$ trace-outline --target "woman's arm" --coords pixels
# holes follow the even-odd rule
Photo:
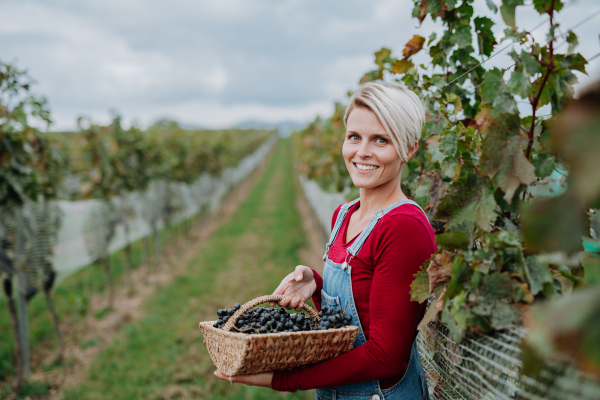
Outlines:
[[[327,361],[301,369],[275,372],[272,382],[273,389],[283,391],[305,390],[386,378],[401,374],[407,367],[407,363],[416,331],[416,327],[422,314],[423,305],[410,301],[410,285],[421,266],[432,254],[434,247],[425,228],[418,219],[401,214],[384,220],[379,230],[379,244],[374,254],[375,269],[370,293],[369,308],[370,319],[369,330],[369,337],[366,343],[346,353]]]

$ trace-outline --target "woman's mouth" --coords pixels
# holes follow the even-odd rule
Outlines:
[[[379,166],[366,164],[353,163],[353,164],[356,168],[362,172],[369,172],[373,170],[375,170],[379,168]]]

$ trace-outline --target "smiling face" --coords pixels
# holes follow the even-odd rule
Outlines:
[[[352,110],[346,122],[347,131],[342,150],[345,163],[355,186],[362,189],[371,189],[386,185],[399,185],[403,164],[390,137],[376,116],[371,110],[357,107]]]

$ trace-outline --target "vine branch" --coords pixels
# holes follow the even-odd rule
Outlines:
[[[531,104],[532,106],[532,116],[531,125],[529,131],[528,139],[528,144],[526,152],[526,158],[529,159],[531,154],[531,150],[533,145],[534,139],[535,126],[536,118],[536,111],[544,88],[547,82],[549,77],[553,70],[554,64],[554,38],[553,36],[549,43],[549,60],[546,73],[543,78],[537,93]],[[555,0],[552,0],[548,12],[550,20],[550,29],[552,29],[553,23],[553,16],[555,4]]]

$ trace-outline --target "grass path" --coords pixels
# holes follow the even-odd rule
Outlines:
[[[157,290],[145,305],[146,315],[135,322],[124,326],[124,333],[97,356],[90,366],[88,377],[80,384],[64,392],[64,399],[217,399],[315,398],[313,392],[290,394],[278,393],[266,389],[234,385],[216,379],[213,375],[214,368],[203,344],[197,322],[214,318],[217,308],[231,307],[235,302],[243,302],[260,295],[271,293],[283,277],[300,262],[298,251],[308,243],[302,225],[302,219],[295,206],[298,188],[294,183],[289,141],[281,140],[277,145],[272,158],[250,194],[228,222],[223,225],[205,242],[201,244],[197,254],[188,264],[186,273],[175,278],[169,285]]]

